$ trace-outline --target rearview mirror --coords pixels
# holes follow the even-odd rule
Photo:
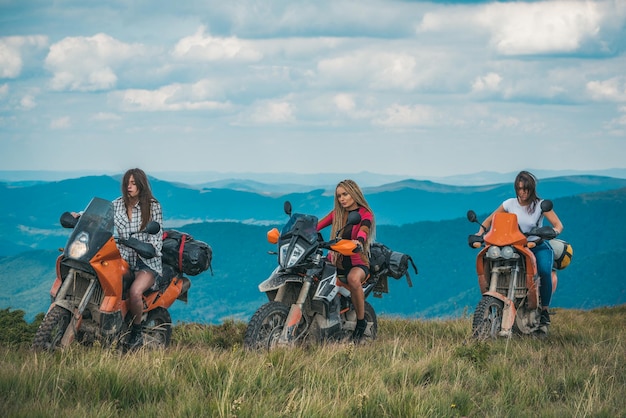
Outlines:
[[[548,212],[552,210],[553,208],[553,202],[550,200],[543,200],[540,205],[542,212]]]
[[[284,204],[284,212],[289,216],[291,216],[292,212],[292,206],[290,202],[291,201],[285,201]]]
[[[65,212],[61,215],[60,219],[60,223],[62,227],[67,228],[74,228],[78,222],[78,218],[76,218],[69,212]]]
[[[155,221],[150,221],[147,225],[143,232],[153,235],[157,234],[160,230],[161,228],[159,223]]]
[[[349,212],[347,220],[347,225],[355,225],[361,222],[361,216],[356,210],[354,211]]]

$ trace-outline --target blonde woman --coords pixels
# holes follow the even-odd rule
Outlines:
[[[338,269],[338,273],[347,276],[347,286],[351,293],[352,300],[357,316],[357,324],[352,337],[353,341],[357,342],[361,340],[367,325],[365,318],[365,299],[362,284],[370,277],[369,260],[369,247],[375,235],[375,224],[374,215],[362,192],[357,183],[348,179],[338,183],[335,194],[334,209],[318,222],[317,231],[332,225],[331,232],[332,238],[336,237],[337,233],[346,225],[348,213],[356,210],[361,216],[361,223],[345,229],[341,232],[341,238],[352,240],[361,247],[361,252],[346,258],[338,253],[331,253],[332,261]]]

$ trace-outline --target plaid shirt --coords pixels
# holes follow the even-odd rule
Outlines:
[[[135,250],[118,243],[118,248],[122,257],[126,260],[133,271],[137,270],[137,258],[139,258],[149,267],[160,275],[162,274],[162,264],[161,253],[163,241],[162,240],[162,227],[158,234],[152,235],[145,233],[137,233],[132,236],[138,239],[138,240],[152,244],[157,252],[157,256],[149,259],[145,259],[139,255]],[[113,201],[114,211],[115,211],[114,220],[117,236],[123,239],[128,239],[131,233],[139,231],[141,224],[141,211],[138,203],[132,209],[132,216],[129,221],[123,198],[119,197]],[[151,209],[152,219],[162,225],[162,210],[160,204],[153,200],[151,203]]]

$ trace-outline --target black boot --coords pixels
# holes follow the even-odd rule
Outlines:
[[[131,327],[129,339],[127,344],[129,350],[134,350],[139,348],[143,346],[142,325],[133,323]]]
[[[542,310],[540,317],[540,321],[539,326],[536,332],[536,335],[541,338],[544,338],[548,336],[548,332],[551,321],[550,320],[550,315],[548,311],[549,310]]]
[[[352,341],[355,342],[360,342],[367,327],[367,320],[363,319],[357,319],[357,323],[352,335]]]

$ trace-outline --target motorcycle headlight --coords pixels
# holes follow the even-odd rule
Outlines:
[[[69,246],[68,254],[71,258],[78,259],[85,255],[88,250],[89,235],[85,232],[81,232],[77,237]]]
[[[500,247],[496,246],[491,246],[487,251],[487,258],[494,259],[500,258],[501,255],[501,251]]]
[[[285,268],[289,268],[296,264],[304,254],[304,249],[301,245],[297,244],[293,247],[292,251],[288,254],[289,244],[284,244],[286,245],[281,246],[279,251],[280,257],[280,264]]]
[[[506,246],[502,248],[501,253],[502,257],[506,259],[510,259],[510,258],[514,257],[515,253],[513,247],[509,246]]]

